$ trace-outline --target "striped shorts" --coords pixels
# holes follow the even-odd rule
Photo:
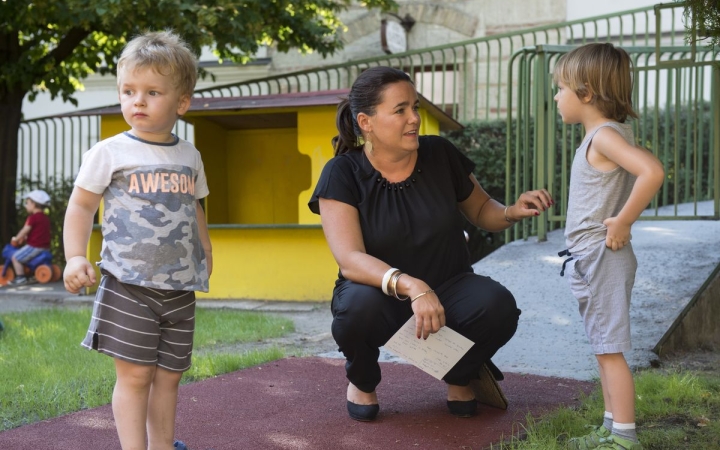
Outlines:
[[[49,250],[46,248],[41,248],[33,247],[29,245],[25,245],[12,254],[15,260],[23,264],[27,264],[34,258],[44,251]]]
[[[104,270],[94,303],[93,314],[87,334],[81,345],[124,361],[141,365],[155,365],[171,371],[183,372],[190,369],[195,319],[195,292],[189,291],[152,289],[120,282]]]

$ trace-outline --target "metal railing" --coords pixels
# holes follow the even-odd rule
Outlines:
[[[460,122],[504,118],[506,113],[517,108],[517,98],[507,98],[506,92],[516,79],[508,84],[507,63],[517,49],[529,46],[575,44],[601,40],[611,40],[622,45],[651,45],[659,34],[665,45],[681,45],[685,34],[675,28],[682,9],[672,8],[662,22],[656,20],[653,6],[616,13],[488,36],[456,43],[348,62],[199,90],[196,95],[206,97],[230,97],[305,92],[349,88],[358,74],[369,67],[381,65],[394,67],[409,73],[423,95]]]
[[[689,219],[720,219],[720,104],[718,100],[718,86],[720,82],[719,56],[717,51],[699,48],[693,51],[688,47],[641,47],[625,46],[634,64],[634,86],[633,101],[640,118],[632,121],[637,144],[652,151],[663,163],[667,179],[642,220]],[[553,100],[552,68],[561,55],[575,46],[543,46],[522,48],[510,60],[508,72],[508,80],[519,80],[517,97],[521,99],[515,114],[507,116],[508,137],[507,142],[507,201],[511,202],[524,190],[546,186],[558,202],[545,218],[529,221],[507,233],[506,238],[512,240],[535,235],[542,241],[547,231],[563,226],[566,217],[570,168],[574,152],[585,135],[582,126],[563,124]],[[714,213],[702,214],[697,205],[704,201],[712,201]],[[690,211],[679,211],[678,204],[691,204]],[[516,95],[508,91],[508,97]]]
[[[624,46],[650,48],[656,41],[662,43],[664,55],[683,54],[684,27],[678,25],[678,18],[682,16],[682,4],[663,10],[664,19],[657,19],[655,7],[638,8],[617,13],[494,35],[446,45],[332,65],[200,90],[195,93],[197,97],[233,97],[348,88],[358,73],[371,66],[384,65],[394,66],[411,74],[420,92],[454,118],[463,123],[484,120],[537,120],[542,131],[555,122],[550,82],[548,76],[550,66],[559,53],[548,53],[549,49],[562,45],[574,45],[594,41],[610,41]],[[20,131],[18,176],[39,180],[55,177],[75,177],[83,153],[99,139],[99,118],[94,116],[44,118],[23,122]],[[517,154],[507,163],[513,186],[528,186],[529,181],[548,180],[558,198],[567,198],[568,156],[580,135],[579,130],[562,128],[570,137],[561,141],[562,152],[543,162],[543,171],[530,175],[539,162],[528,159],[538,157],[537,153],[525,153],[535,134],[518,126],[507,143]],[[679,105],[687,96],[676,94],[690,89],[684,69],[669,69],[661,75],[648,68],[644,73],[658,80],[652,89],[649,81],[636,95],[636,104],[647,111],[662,100]],[[671,169],[700,155],[676,152],[658,126],[643,121],[642,137],[651,129],[658,133],[651,141],[654,151],[659,151]],[[701,92],[692,98],[706,98],[711,91],[707,67],[716,59],[705,54],[697,63],[692,89]],[[717,163],[717,155],[713,161],[698,160],[698,177],[706,177],[703,186],[712,186],[716,196],[718,175],[708,172],[710,166]],[[662,204],[681,199],[690,191],[686,184],[673,184],[672,189],[663,191]],[[712,130],[705,129],[687,135],[686,141],[701,146],[711,141],[705,136]],[[192,138],[192,125],[180,121],[176,131],[182,137]],[[534,221],[528,230],[518,228],[521,238],[547,227]],[[646,65],[650,54],[643,50],[637,54],[636,66]],[[536,74],[537,60],[537,48],[543,49],[543,70]],[[557,226],[565,212],[563,208],[552,216],[550,227]],[[557,132],[548,130],[541,136],[545,141]],[[716,133],[711,135],[715,151],[719,148]],[[544,77],[543,89],[537,89],[538,77]],[[538,103],[550,105],[546,110],[538,111]],[[662,116],[663,123],[672,123],[672,118]],[[545,96],[541,103],[536,98],[540,91]],[[521,139],[524,150],[514,150]],[[663,56],[673,61],[681,58]],[[555,168],[559,169],[557,174],[549,173]],[[688,186],[696,186],[690,179]]]

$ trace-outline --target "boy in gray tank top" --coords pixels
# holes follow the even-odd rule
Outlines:
[[[566,448],[577,450],[595,449],[642,450],[635,428],[634,384],[631,371],[622,353],[631,349],[629,315],[630,300],[637,264],[630,242],[631,227],[658,191],[664,179],[664,172],[660,161],[648,151],[635,145],[632,129],[625,122],[628,117],[638,118],[631,105],[632,84],[630,59],[625,51],[610,44],[593,43],[574,49],[559,60],[554,70],[554,79],[559,89],[554,98],[564,124],[583,124],[586,134],[574,157],[572,165],[565,235],[567,248],[559,256],[567,256],[561,275],[567,272],[571,290],[577,299],[587,335],[598,362],[605,408],[604,424],[587,435],[569,440]]]

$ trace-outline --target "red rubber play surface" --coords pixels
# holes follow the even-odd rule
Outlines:
[[[377,389],[381,410],[376,422],[362,423],[348,419],[345,402],[344,360],[314,357],[289,358],[220,376],[216,378],[180,386],[176,436],[187,444],[190,450],[287,449],[313,450],[350,449],[484,449],[520,431],[528,413],[536,415],[559,406],[576,403],[581,393],[591,391],[593,383],[568,379],[506,373],[501,385],[510,403],[509,409],[505,411],[480,405],[478,416],[467,419],[455,418],[448,413],[445,403],[446,391],[444,384],[409,364],[382,363],[383,381]],[[107,405],[0,433],[0,450],[86,450],[119,449],[111,408]]]

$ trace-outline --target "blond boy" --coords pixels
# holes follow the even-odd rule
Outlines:
[[[67,264],[64,274],[65,289],[73,293],[96,282],[95,272],[85,256],[94,216],[102,199],[104,203],[102,222],[103,243],[100,266],[102,275],[88,332],[81,345],[113,357],[117,376],[112,401],[113,412],[122,450],[166,450],[187,448],[181,441],[174,441],[174,434],[178,387],[183,372],[190,368],[194,327],[195,291],[208,291],[208,281],[212,268],[212,252],[204,214],[199,200],[209,195],[201,156],[192,144],[177,137],[171,132],[178,118],[188,111],[197,76],[197,57],[180,38],[170,31],[143,34],[128,43],[118,62],[118,91],[123,116],[130,130],[100,142],[86,153],[65,216],[64,239]]]

